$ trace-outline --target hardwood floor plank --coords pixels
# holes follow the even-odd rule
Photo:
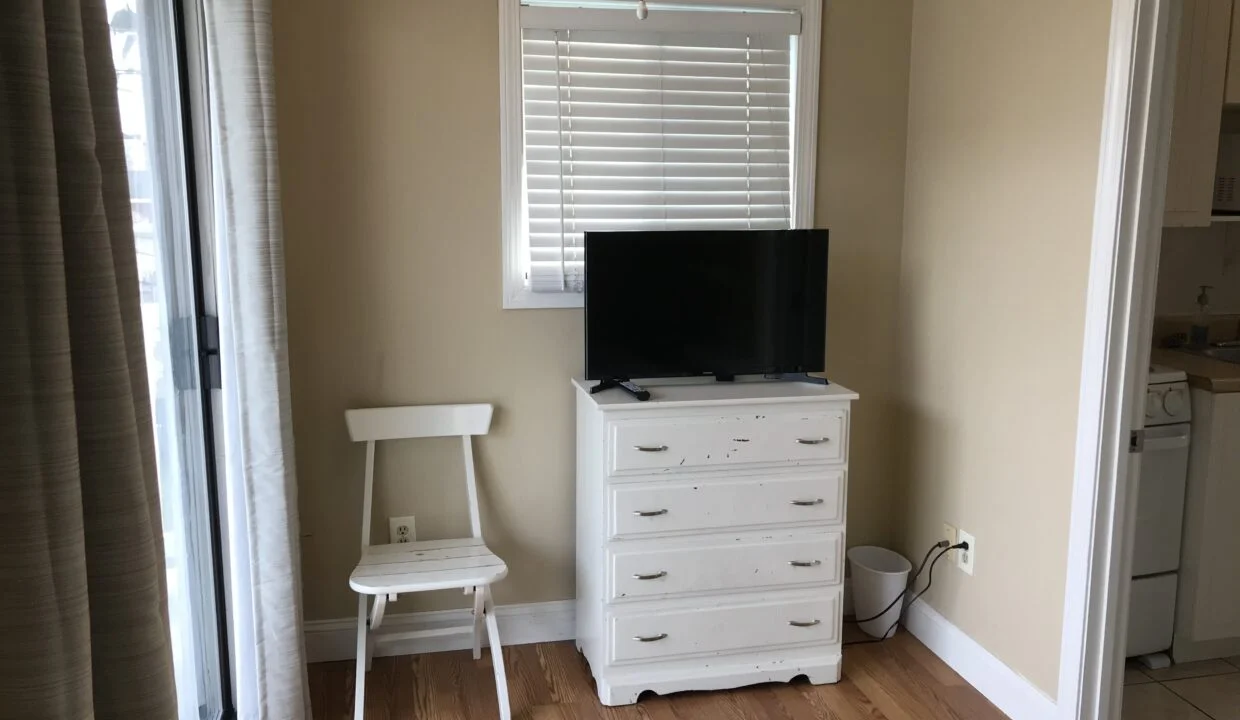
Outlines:
[[[669,698],[664,696],[655,696],[641,701],[637,706],[641,709],[641,720],[687,720],[676,712]]]
[[[572,641],[536,645],[537,654],[553,703],[568,704],[575,704],[595,697],[594,686],[586,664]]]
[[[825,714],[816,709],[811,701],[801,693],[800,687],[801,683],[792,684],[784,683],[774,683],[767,686],[767,697],[763,700],[763,704],[772,703],[778,708],[778,714],[771,713],[771,717],[785,718],[789,720],[821,720],[826,717],[832,720],[838,720],[838,716]]]
[[[771,683],[726,691],[676,693],[666,696],[645,695],[638,704],[608,708],[599,704],[588,666],[571,642],[505,647],[504,654],[514,720],[1002,720],[1005,716],[913,637],[905,632],[882,643],[846,647],[842,682],[830,685],[812,685],[807,682]],[[424,655],[377,658],[367,678],[367,720],[493,720],[498,714],[490,654],[475,662],[468,650]],[[353,665],[352,661],[312,664],[308,669],[315,720],[348,720],[352,717]]]
[[[915,660],[938,684],[949,687],[968,686],[963,678],[939,659],[923,645],[906,632],[902,631],[890,639],[901,651]]]
[[[873,646],[866,651],[872,654],[873,662],[867,664],[865,670],[895,697],[900,707],[915,717],[931,717],[949,720],[964,720],[964,716],[952,702],[946,686],[936,680],[920,663],[904,650],[901,643],[892,642]]]
[[[544,676],[537,645],[519,645],[504,648],[504,653],[511,704],[514,718],[521,717],[521,712],[528,708],[553,704],[552,694],[546,677]]]
[[[696,692],[676,693],[668,696],[677,714],[685,718],[715,718],[719,720],[750,720],[759,716],[747,714],[742,708],[739,697],[742,690],[735,690],[727,692]]]
[[[884,662],[880,665],[889,675],[888,684],[906,688],[908,695],[917,699],[933,717],[960,718],[960,714],[947,697],[946,686],[939,682],[916,661],[909,653],[905,651],[902,642],[882,646],[877,652],[883,653]]]
[[[882,712],[888,720],[912,720],[923,717],[937,717],[929,714],[922,714],[925,709],[917,699],[907,697],[901,688],[886,686],[889,679],[880,666],[881,660],[870,648],[878,646],[865,645],[855,649],[851,667],[846,663],[844,672],[873,706]]]
[[[815,685],[805,684],[793,687],[804,697],[821,717],[835,720],[889,720],[858,687],[852,678],[846,672],[839,683],[828,685]]]
[[[415,707],[417,703],[416,680],[419,665],[423,662],[422,656],[395,656],[389,659],[395,662],[394,684],[392,691],[392,706],[396,712],[393,717],[399,718],[408,716],[407,708]]]
[[[366,717],[376,720],[390,720],[396,716],[392,704],[394,697],[396,661],[400,659],[396,657],[375,658],[371,671],[367,673],[365,693],[365,707]]]

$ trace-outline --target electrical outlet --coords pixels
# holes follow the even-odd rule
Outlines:
[[[957,536],[957,542],[968,543],[968,550],[961,549],[957,551],[956,563],[961,570],[967,574],[974,575],[975,556],[977,548],[976,539],[969,533],[963,530],[959,530]]]
[[[415,516],[389,517],[390,539],[391,544],[412,542],[416,540]]]
[[[943,523],[942,528],[941,539],[947,542],[949,547],[957,543],[957,529],[949,523]],[[948,560],[954,562],[956,551],[948,551]]]

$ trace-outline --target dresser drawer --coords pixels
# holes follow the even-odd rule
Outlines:
[[[698,416],[658,420],[633,420],[617,421],[609,424],[609,472],[616,474],[757,464],[835,463],[844,461],[846,410],[821,412],[788,412],[776,414]]]
[[[817,584],[828,585],[839,583],[842,575],[842,532],[784,535],[778,538],[692,540],[669,548],[631,550],[623,543],[614,544],[609,551],[609,576],[608,591],[610,600],[641,599],[707,592],[737,591],[780,586],[788,587]]]
[[[776,476],[757,476],[733,479],[671,480],[664,482],[609,485],[610,505],[609,533],[611,537],[621,537],[782,524],[825,524],[842,523],[844,519],[844,471],[823,471],[818,473]]]
[[[761,647],[764,651],[775,647],[808,644],[831,644],[839,642],[840,616],[840,591],[832,590],[817,598],[700,608],[633,612],[615,611],[609,615],[610,662],[619,663],[688,656],[736,652]]]

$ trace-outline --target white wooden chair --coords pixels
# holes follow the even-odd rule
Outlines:
[[[367,443],[361,541],[361,560],[350,576],[350,587],[359,594],[355,707],[355,720],[364,720],[364,680],[377,642],[473,633],[473,657],[480,660],[483,625],[489,640],[501,720],[510,720],[511,716],[502,652],[489,586],[507,575],[507,565],[484,545],[481,532],[471,436],[487,434],[494,409],[490,404],[415,406],[348,410],[345,414],[351,440]],[[472,538],[439,540],[370,546],[370,537],[376,441],[441,437],[458,436],[462,439]],[[395,600],[400,593],[460,588],[474,595],[473,621],[471,625],[428,630],[376,633],[382,624],[387,603]],[[367,598],[374,598],[368,613]]]

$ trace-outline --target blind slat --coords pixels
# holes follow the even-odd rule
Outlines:
[[[575,189],[565,191],[573,194],[575,202],[601,206],[638,204],[652,206],[663,203],[673,206],[701,206],[706,205],[743,206],[747,203],[762,205],[783,205],[788,196],[781,191],[757,191],[733,190],[661,192],[657,191],[588,191]],[[543,206],[558,206],[560,198],[558,189],[544,190],[530,190],[528,194],[530,207]]]
[[[556,118],[562,119],[569,113],[575,118],[580,117],[616,120],[631,119],[668,119],[743,122],[751,118],[777,122],[789,122],[789,108],[762,108],[750,111],[743,107],[702,106],[608,103],[564,102],[525,100],[525,116]]]
[[[788,174],[785,163],[747,164],[741,162],[728,164],[717,163],[599,162],[575,162],[566,171],[601,177],[638,177],[699,178],[725,177],[786,178]],[[533,161],[527,161],[527,172],[531,175],[556,175],[562,165],[556,161]]]
[[[547,117],[525,117],[526,129],[556,131],[557,127],[566,130],[609,132],[647,132],[677,134],[731,134],[746,135],[751,134],[788,136],[789,126],[786,121],[745,119],[737,120],[702,120],[667,118],[616,118],[560,117],[551,116]]]
[[[633,75],[651,77],[710,78],[741,78],[752,77],[772,79],[787,79],[790,71],[788,64],[768,64],[760,58],[761,54],[759,50],[751,63],[727,63],[649,60],[622,60],[590,57],[575,53],[558,57],[532,56],[524,58],[523,67],[527,73],[544,72],[554,80],[557,63],[561,75],[567,74],[588,76],[601,74],[610,75]]]
[[[784,176],[766,178],[758,177],[748,178],[743,176],[706,178],[700,177],[628,176],[592,176],[573,174],[571,185],[562,181],[560,175],[532,175],[527,177],[527,184],[530,190],[558,190],[563,186],[583,190],[604,190],[627,191],[640,190],[657,191],[686,191],[771,190],[787,193],[788,178]]]
[[[564,221],[564,232],[583,233],[589,231],[661,230],[712,229],[748,229],[751,222],[754,229],[775,229],[788,227],[786,218],[714,218],[686,217],[682,218],[623,218]],[[530,220],[530,233],[559,233],[561,221],[557,220]]]
[[[529,146],[527,150],[527,161],[556,161],[560,159],[582,166],[587,166],[591,163],[621,163],[702,164],[737,164],[744,165],[765,164],[788,165],[788,154],[787,150],[771,149],[674,148],[650,148],[579,146],[563,147]]]
[[[587,147],[632,148],[703,149],[707,148],[724,149],[787,149],[787,137],[775,135],[716,134],[642,133],[596,133],[570,129],[565,130],[572,132],[574,141],[580,140]],[[554,130],[538,131],[528,130],[525,134],[526,147],[560,147],[560,133]]]
[[[676,33],[525,30],[523,39],[528,287],[537,292],[581,291],[584,266],[584,232],[592,231],[707,229],[778,229],[790,227],[791,58],[789,37],[720,33]]]
[[[675,91],[736,91],[789,92],[790,82],[787,78],[755,76],[748,77],[706,76],[686,76],[622,74],[582,74],[573,75],[570,82],[573,87],[588,88],[647,89]],[[523,84],[527,87],[539,86],[556,87],[557,74],[561,87],[570,86],[569,70],[557,73],[549,69],[545,71],[528,70],[523,73]]]
[[[598,59],[738,63],[742,64],[754,60],[752,50],[746,47],[744,36],[737,35],[728,42],[715,45],[694,45],[691,38],[679,45],[672,38],[662,44],[607,42],[593,42],[581,39],[590,34],[579,32],[573,35],[574,49]],[[554,32],[548,32],[544,39],[532,39],[527,36],[522,45],[523,54],[527,57],[557,57]],[[787,50],[761,47],[757,60],[764,63],[789,65],[791,55]]]
[[[570,102],[585,103],[672,105],[753,108],[760,112],[762,108],[780,108],[786,111],[789,105],[788,93],[747,92],[742,88],[726,91],[678,91],[651,89],[535,86],[531,85],[524,88],[525,99],[554,103],[558,100],[561,104]]]

